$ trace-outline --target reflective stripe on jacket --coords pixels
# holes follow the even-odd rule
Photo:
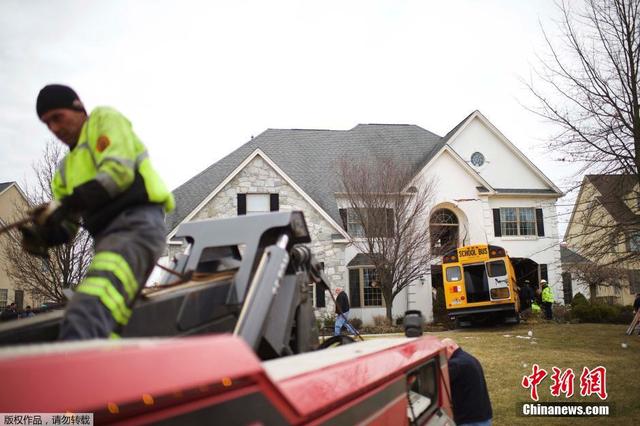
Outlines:
[[[133,131],[130,122],[116,110],[106,107],[99,107],[94,109],[84,124],[77,144],[61,161],[52,181],[53,198],[62,199],[72,195],[75,188],[94,180],[102,186],[112,200],[116,200],[117,208],[104,209],[96,208],[92,211],[82,213],[86,222],[95,222],[103,226],[116,214],[129,205],[152,203],[162,204],[167,212],[173,210],[175,203],[172,195],[152,166],[145,147]],[[105,215],[112,216],[107,218],[96,218]]]

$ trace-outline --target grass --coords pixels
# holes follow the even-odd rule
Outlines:
[[[624,425],[640,424],[640,336],[625,336],[626,325],[590,324],[561,324],[544,322],[535,324],[521,324],[517,326],[465,329],[445,332],[429,333],[441,337],[452,337],[465,350],[480,360],[484,370],[492,403],[495,425],[576,425],[585,424]],[[580,396],[580,377],[583,367],[593,368],[602,364],[607,370],[607,403],[613,406],[614,413],[609,417],[576,418],[538,417],[520,417],[516,415],[516,405],[520,402],[531,402],[529,391],[521,386],[523,376],[531,374],[534,362],[547,371],[548,375],[538,387],[541,402],[603,402],[595,395],[584,398]],[[573,397],[566,399],[563,395],[553,398],[549,389],[553,365],[561,369],[572,368],[575,375]],[[515,336],[526,336],[531,329],[534,339],[523,339]],[[622,343],[629,345],[626,349],[622,347]]]

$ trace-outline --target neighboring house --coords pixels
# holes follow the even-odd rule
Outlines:
[[[530,257],[540,266],[529,274],[531,281],[547,278],[561,301],[560,259],[555,202],[562,192],[479,112],[475,110],[443,138],[416,125],[362,124],[345,131],[325,130],[273,129],[267,130],[174,190],[177,208],[167,219],[171,255],[179,249],[181,242],[171,241],[178,225],[186,221],[281,210],[303,210],[312,234],[311,248],[324,264],[325,271],[334,286],[340,286],[348,291],[354,317],[370,322],[374,316],[386,314],[380,289],[372,285],[374,278],[367,258],[350,243],[361,228],[348,209],[348,202],[342,198],[336,177],[338,160],[375,155],[399,158],[413,171],[416,180],[435,179],[437,183],[430,217],[424,219],[424,231],[429,232],[430,227],[437,228],[442,237],[431,242],[434,250],[442,250],[448,246],[488,243],[503,246],[516,261]],[[400,316],[408,309],[421,309],[427,320],[432,320],[432,287],[442,287],[440,266],[432,266],[432,272],[413,283],[394,299],[393,316]],[[326,295],[316,290],[316,307],[331,309]]]
[[[16,182],[5,182],[0,184],[0,226],[3,226],[19,218],[28,207],[28,203],[27,198]],[[7,273],[8,266],[3,258],[0,256],[0,312],[5,306],[15,302],[19,310],[29,305],[33,307],[39,306],[29,293],[17,288],[16,283],[11,280]],[[0,244],[6,244],[6,240],[7,236],[0,236]]]
[[[564,238],[568,248],[586,260],[597,280],[599,272],[602,284],[597,286],[595,298],[611,303],[628,305],[633,303],[633,295],[640,292],[640,191],[636,176],[622,175],[586,175],[583,180],[570,219]],[[563,258],[563,270],[570,275],[573,282],[576,274],[569,271],[574,263],[565,263]],[[584,281],[579,281],[578,287],[589,287]],[[590,291],[586,290],[585,296],[589,296]],[[576,288],[576,283],[571,284]]]

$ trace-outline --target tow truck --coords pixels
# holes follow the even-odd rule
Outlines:
[[[329,287],[325,274],[306,244],[312,241],[302,212],[295,211],[184,223],[179,227],[175,237],[184,241],[185,251],[176,255],[159,285],[145,289],[134,307],[132,317],[119,340],[55,342],[64,311],[56,311],[0,325],[0,413],[92,413],[95,424],[132,424],[318,425],[389,424],[454,425],[444,345],[434,336],[422,336],[420,312],[408,312],[405,318],[405,338],[373,339],[355,343],[347,336],[339,336],[320,345],[312,303],[313,284]]]

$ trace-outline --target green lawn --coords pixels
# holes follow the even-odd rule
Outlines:
[[[445,332],[429,333],[441,337],[450,337],[457,341],[463,349],[474,355],[481,361],[488,384],[494,415],[494,425],[561,425],[584,424],[640,425],[640,336],[625,336],[626,325],[576,324],[541,323],[499,327],[466,329]],[[580,377],[583,367],[593,368],[601,365],[607,368],[607,380],[608,402],[613,405],[615,411],[611,417],[584,418],[517,417],[515,405],[519,402],[530,402],[529,391],[521,386],[522,376],[531,374],[534,362],[549,373],[538,389],[540,401],[567,402],[600,402],[596,395],[585,398],[580,397]],[[549,389],[553,365],[562,369],[572,368],[576,376],[574,383],[574,396],[568,399],[563,396],[553,398]],[[530,329],[535,339],[523,339],[515,336],[526,336]],[[623,348],[622,343],[626,343],[629,347]]]

